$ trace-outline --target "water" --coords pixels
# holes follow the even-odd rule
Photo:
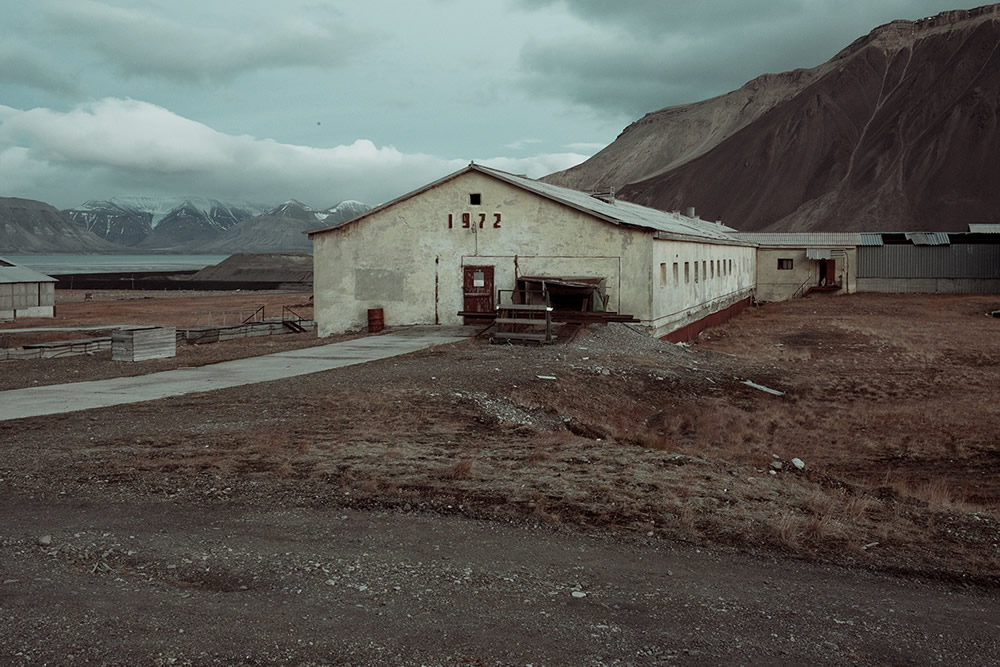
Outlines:
[[[157,255],[153,254],[141,255],[108,255],[56,254],[54,255],[2,255],[4,259],[17,265],[24,266],[49,275],[96,273],[109,273],[157,271],[179,271],[198,270],[207,266],[216,265],[231,255]]]

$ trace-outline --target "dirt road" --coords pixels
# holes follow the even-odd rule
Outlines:
[[[137,506],[51,498],[13,502],[7,496],[0,505],[0,661],[9,664],[81,664],[87,661],[122,664],[581,664],[986,664],[1000,660],[1000,619],[996,594],[842,569],[638,539],[487,522],[425,511],[355,511],[319,501],[312,508],[252,509],[224,500],[143,502]]]

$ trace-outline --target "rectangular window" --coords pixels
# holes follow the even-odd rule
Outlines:
[[[685,262],[684,265],[684,282],[689,284],[690,280],[690,279],[689,262]]]
[[[485,287],[485,273],[482,271],[473,271],[473,287],[477,288],[481,288]]]
[[[679,266],[677,262],[673,262],[673,280],[674,286],[679,286]]]
[[[699,282],[699,264],[696,260],[696,262],[694,262],[694,282],[697,283]]]
[[[660,263],[660,287],[666,286],[667,280],[667,272],[666,263]]]
[[[715,260],[711,260],[709,263],[710,267],[710,276],[713,280],[715,277]]]
[[[470,205],[476,206],[481,205],[481,193],[470,193],[469,197],[469,201]]]
[[[702,264],[702,275],[704,280],[707,280],[708,278],[707,261],[703,259]]]
[[[777,270],[793,270],[793,260],[789,258],[779,258],[777,261]]]

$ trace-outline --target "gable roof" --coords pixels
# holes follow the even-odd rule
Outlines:
[[[590,194],[538,181],[476,164],[471,162],[467,167],[384,204],[378,206],[363,214],[341,224],[308,232],[310,237],[362,221],[366,218],[465,174],[475,172],[489,176],[563,205],[588,214],[611,224],[647,229],[656,232],[658,238],[674,238],[702,242],[714,242],[747,245],[732,235],[735,230],[721,224],[688,217],[676,212],[667,212],[642,206],[622,200],[604,200]]]
[[[23,283],[57,282],[56,279],[27,267],[19,266],[13,264],[0,258],[0,284]]]

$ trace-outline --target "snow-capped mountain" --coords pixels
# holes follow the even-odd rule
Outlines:
[[[267,206],[249,203],[228,203],[213,199],[193,197],[187,198],[161,198],[142,196],[123,196],[105,200],[91,200],[76,208],[65,211],[74,220],[102,238],[127,246],[149,249],[166,249],[212,240],[233,225],[267,210]]]
[[[64,211],[68,216],[91,232],[106,240],[128,246],[136,246],[152,233],[152,212],[138,207],[130,203],[114,199],[106,201],[88,201],[77,208]]]
[[[215,240],[203,245],[202,249],[207,252],[312,252],[311,244],[306,233],[315,229],[337,225],[370,210],[371,206],[355,201],[345,201],[333,207],[320,211],[296,200],[289,200],[262,215],[250,218],[230,228]]]
[[[344,200],[336,205],[325,210],[326,217],[323,221],[325,226],[329,226],[348,221],[371,210],[373,206],[354,200]]]
[[[120,248],[83,228],[68,216],[46,203],[34,200],[0,197],[0,253],[67,253],[78,252],[113,253]]]

